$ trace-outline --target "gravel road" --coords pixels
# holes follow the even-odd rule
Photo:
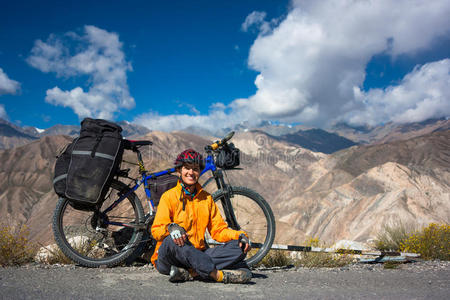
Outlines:
[[[243,285],[227,285],[215,283],[193,281],[175,284],[168,282],[167,277],[159,274],[150,266],[90,269],[76,266],[43,265],[33,264],[21,267],[0,268],[0,299],[111,299],[172,298],[212,299],[231,298],[299,299],[303,298],[314,299],[358,298],[371,299],[450,299],[450,262],[433,261],[402,264],[396,269],[384,269],[382,265],[367,265],[357,264],[347,267],[331,269],[281,268],[253,270],[253,278],[251,283]]]

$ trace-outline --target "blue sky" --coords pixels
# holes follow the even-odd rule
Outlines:
[[[58,1],[3,1],[0,13],[0,116],[17,124],[46,128],[56,124],[76,124],[85,116],[132,121],[157,130],[174,130],[196,125],[211,130],[244,122],[256,125],[262,120],[325,127],[341,121],[359,125],[364,124],[374,125],[390,121],[399,122],[419,121],[432,117],[446,117],[450,115],[449,85],[450,55],[450,3],[446,1],[340,1],[334,0],[312,1],[252,1]]]

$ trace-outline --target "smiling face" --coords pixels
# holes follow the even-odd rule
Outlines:
[[[198,181],[200,173],[200,168],[198,165],[194,164],[185,164],[180,168],[180,173],[182,181],[183,182],[187,185],[194,185]]]

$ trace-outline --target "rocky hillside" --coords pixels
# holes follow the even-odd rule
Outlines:
[[[24,145],[39,138],[34,133],[30,131],[15,125],[5,120],[0,118],[0,149],[5,149],[12,148],[18,146]]]
[[[80,125],[64,125],[58,124],[44,130],[37,130],[36,128],[27,126],[23,127],[18,126],[0,118],[0,149],[10,149],[19,146],[25,145],[40,138],[47,136],[64,135],[72,137],[78,136],[80,131]],[[123,128],[122,135],[127,138],[133,138],[142,136],[150,132],[149,128],[123,121],[117,123]]]
[[[307,186],[298,188],[293,184],[283,186],[287,193],[280,198],[275,205],[281,221],[285,222],[303,234],[320,237],[330,241],[347,238],[364,242],[376,236],[382,225],[398,220],[422,225],[431,222],[450,222],[450,131],[444,131],[413,139],[382,145],[352,147],[332,155],[310,167],[316,172],[316,180]],[[279,234],[278,238],[288,240],[289,236]],[[295,177],[292,181],[299,182],[303,179]]]
[[[275,212],[277,220],[277,241],[281,243],[301,243],[309,236],[316,236],[331,242],[342,239],[351,239],[364,242],[375,237],[383,225],[398,220],[422,225],[431,222],[450,222],[450,130],[433,133],[409,140],[370,146],[355,146],[330,155],[317,153],[275,141],[262,134],[247,133],[239,135],[233,140],[247,155],[246,169],[252,169],[256,174],[260,174],[260,181],[250,178],[242,178],[246,183],[262,193],[270,203]]]
[[[340,136],[334,133],[331,133],[321,129],[311,129],[307,130],[300,130],[296,132],[287,134],[277,137],[279,139],[297,145],[315,152],[320,152],[330,154],[340,150],[348,148],[352,146],[356,145],[356,143],[346,138]]]
[[[341,136],[358,143],[369,144],[377,144],[401,140],[405,140],[438,131],[450,130],[450,120],[445,118],[440,119],[430,119],[425,121],[402,124],[394,123],[391,122],[383,125],[375,126],[350,126],[346,124],[336,124],[330,131],[338,134]]]
[[[233,185],[249,186],[263,195],[273,208],[277,221],[277,231],[276,242],[301,244],[309,236],[316,236],[328,241],[343,239],[365,241],[376,236],[382,225],[397,219],[423,224],[431,222],[450,222],[450,129],[404,141],[371,146],[355,146],[330,155],[312,151],[273,138],[263,132],[245,132],[236,134],[232,141],[242,150],[241,164],[242,170],[233,170],[226,172]],[[0,212],[4,221],[11,223],[27,224],[36,240],[49,241],[52,237],[50,228],[51,218],[56,201],[56,196],[51,185],[53,168],[56,152],[71,138],[63,136],[49,136],[21,147],[0,151]],[[165,133],[161,132],[150,132],[141,138],[154,141],[154,145],[144,150],[144,160],[149,170],[155,171],[171,166],[176,154],[189,147],[200,150],[213,140],[182,132]],[[131,152],[125,155],[126,161],[136,161]],[[122,167],[131,167],[124,162]],[[138,195],[143,199],[142,190]],[[208,189],[213,190],[212,184]]]
[[[6,150],[0,150],[0,213],[2,217],[2,222],[9,224],[24,224],[28,225],[31,231],[31,235],[34,239],[44,241],[48,240],[51,236],[50,222],[57,198],[53,191],[52,183],[53,177],[53,168],[58,150],[71,140],[69,137],[61,136],[50,136],[30,143],[24,146]]]

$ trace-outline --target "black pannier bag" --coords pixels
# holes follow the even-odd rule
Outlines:
[[[178,181],[178,176],[177,176],[170,174],[164,174],[166,175],[159,176],[155,178],[151,178],[149,181],[151,194],[151,198],[155,207],[157,207],[160,201],[160,199],[163,193],[168,190],[176,186]]]
[[[53,183],[54,189],[57,195],[61,197],[65,197],[66,183],[67,173],[70,163],[71,155],[73,144],[76,139],[74,139],[71,143],[67,144],[63,149],[59,151],[59,153],[56,157],[57,159],[55,164],[54,177]]]
[[[233,143],[228,143],[230,144],[225,144],[220,151],[216,158],[216,165],[220,168],[227,169],[231,169],[236,167],[239,166],[240,162],[240,151],[239,149],[235,147]]]
[[[122,159],[123,152],[121,127],[114,123],[100,119],[85,118],[81,123],[80,137],[74,139],[72,143],[68,145],[63,153],[59,156],[55,165],[55,177],[53,182],[55,191],[59,196],[68,198],[74,208],[81,209],[91,209],[103,199],[109,187],[111,181],[116,173]]]

